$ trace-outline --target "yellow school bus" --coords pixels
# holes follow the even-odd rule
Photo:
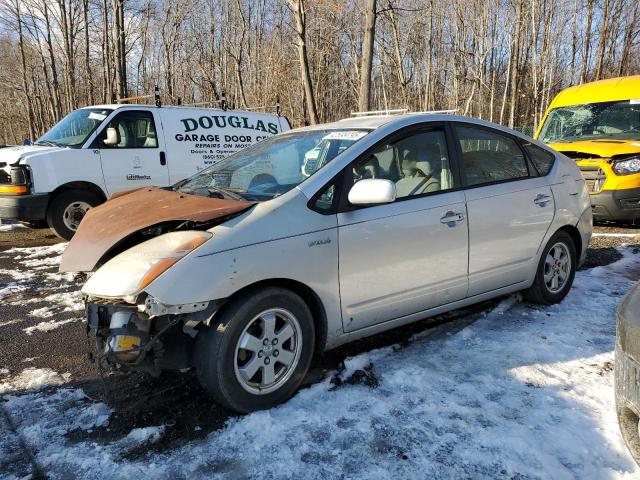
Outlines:
[[[551,103],[534,137],[575,160],[586,181],[589,191],[595,220],[640,220],[640,75],[591,82],[568,88],[560,92]]]

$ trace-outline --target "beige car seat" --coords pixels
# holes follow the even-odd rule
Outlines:
[[[402,170],[403,176],[396,184],[396,191],[397,197],[403,197],[436,191],[440,191],[440,158],[438,146],[427,145],[424,150],[417,152],[407,149],[403,151]]]

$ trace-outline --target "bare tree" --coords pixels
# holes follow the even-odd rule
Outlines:
[[[296,38],[300,69],[304,91],[305,99],[305,104],[309,117],[309,121],[312,125],[318,123],[318,115],[308,59],[306,39],[306,9],[304,0],[290,0],[290,5],[292,10],[295,23]]]
[[[374,49],[375,28],[377,16],[376,5],[376,0],[366,0],[365,13],[365,22],[363,39],[362,44],[362,53],[360,67],[359,109],[361,111],[365,111],[370,110],[370,101],[371,79]]]

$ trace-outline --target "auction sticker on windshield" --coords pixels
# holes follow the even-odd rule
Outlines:
[[[329,134],[323,137],[323,140],[349,140],[356,141],[367,135],[369,133],[366,131],[348,130],[350,131],[336,131]]]

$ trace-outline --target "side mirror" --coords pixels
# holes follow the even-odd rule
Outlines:
[[[391,203],[396,199],[396,186],[394,182],[386,179],[364,179],[355,183],[349,192],[348,197],[349,202],[354,205],[365,205]]]
[[[108,146],[114,146],[118,144],[119,143],[118,134],[116,128],[110,127],[106,129],[106,136],[104,140],[103,141],[104,144]]]

